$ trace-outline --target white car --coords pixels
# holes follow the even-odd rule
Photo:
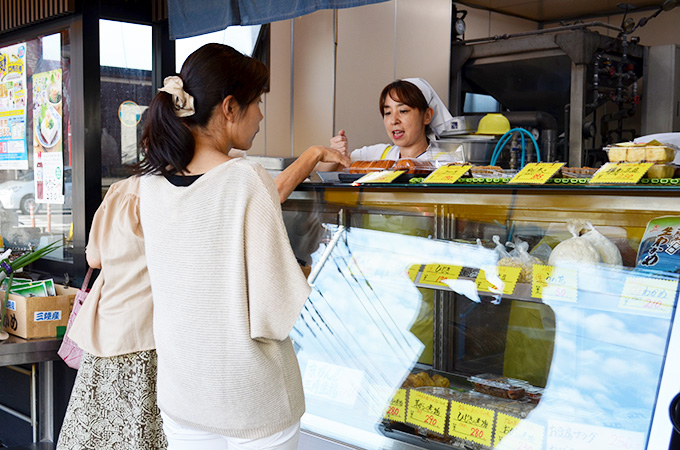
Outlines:
[[[38,212],[44,205],[35,202],[34,188],[35,190],[34,176],[32,171],[28,171],[16,180],[12,180],[0,183],[0,204],[4,210],[20,210],[24,214],[29,214],[31,205],[34,205],[34,212]],[[65,201],[63,205],[64,209],[71,209],[72,197],[72,187],[71,168],[67,166],[64,170]]]

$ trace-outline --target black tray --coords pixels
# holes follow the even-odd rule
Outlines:
[[[450,444],[435,441],[422,436],[418,435],[413,427],[397,422],[387,424],[383,422],[378,424],[378,430],[386,437],[404,442],[423,448],[431,450],[452,450],[454,447]]]

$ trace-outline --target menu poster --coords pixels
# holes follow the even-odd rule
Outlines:
[[[64,204],[63,185],[62,125],[62,69],[57,69],[33,75],[33,136],[35,196],[36,203]]]
[[[0,49],[0,170],[5,169],[28,170],[28,157],[26,139],[26,105],[27,101],[25,64],[26,58],[26,47],[25,42]]]

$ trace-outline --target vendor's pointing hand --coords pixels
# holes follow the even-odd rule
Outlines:
[[[340,130],[337,135],[330,139],[330,147],[337,150],[341,152],[346,156],[349,156],[348,144],[348,140],[344,130]]]

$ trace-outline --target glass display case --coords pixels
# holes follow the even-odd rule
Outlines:
[[[306,399],[301,448],[427,449],[635,450],[668,448],[672,429],[668,412],[672,397],[680,391],[679,362],[665,356],[680,351],[674,318],[678,293],[680,233],[679,189],[672,187],[513,186],[453,186],[439,188],[399,185],[356,187],[348,185],[304,184],[283,205],[283,214],[297,258],[311,266],[309,280],[313,290],[291,335],[299,358]]]

